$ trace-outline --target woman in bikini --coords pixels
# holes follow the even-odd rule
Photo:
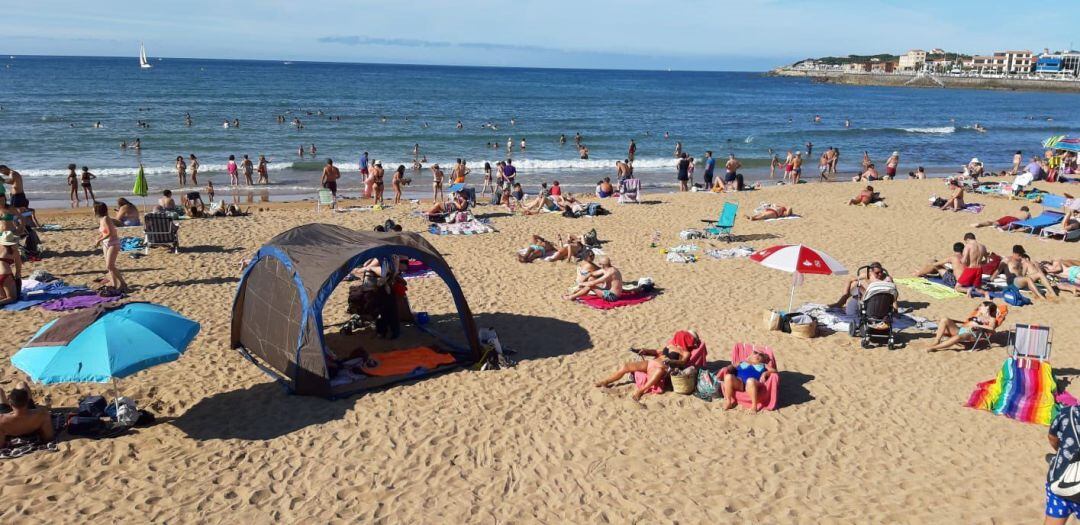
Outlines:
[[[384,171],[380,161],[376,161],[371,171],[372,185],[374,193],[374,199],[375,205],[380,206],[384,205]]]
[[[127,290],[128,286],[117,267],[116,262],[121,247],[119,237],[112,219],[108,217],[108,209],[105,203],[94,203],[95,216],[99,219],[99,237],[94,241],[94,246],[102,245],[106,264],[107,277],[103,279],[103,283],[123,291]]]
[[[193,185],[198,185],[197,175],[199,170],[200,164],[198,160],[194,154],[190,154],[189,159],[189,166],[191,178]]]
[[[235,155],[230,155],[227,164],[227,172],[230,177],[230,181],[231,185],[236,186],[239,184],[238,175],[238,168],[237,164],[235,160]]]
[[[792,209],[787,207],[770,204],[764,204],[757,209],[756,209],[754,214],[745,216],[747,219],[753,221],[759,221],[784,217],[791,216],[793,213]]]
[[[490,162],[485,162],[484,167],[484,174],[483,184],[481,192],[481,197],[486,196],[489,191],[493,193],[495,189],[492,184],[492,168]]]
[[[581,258],[585,255],[583,251],[584,245],[580,236],[573,235],[569,235],[564,243],[560,234],[556,245],[558,247],[553,254],[549,256],[546,260],[550,262],[555,262],[565,260],[570,261]],[[578,279],[578,284],[588,279]]]
[[[964,321],[945,318],[940,320],[933,344],[925,349],[929,352],[933,352],[951,347],[959,343],[975,341],[978,331],[993,331],[997,326],[997,305],[990,301],[983,301],[973,316]]]
[[[0,306],[16,302],[20,297],[22,260],[18,247],[18,237],[11,231],[3,231],[0,235]]]
[[[119,226],[139,226],[140,222],[138,209],[129,201],[125,198],[120,197],[117,201],[117,209],[114,220],[114,225]]]
[[[755,350],[750,356],[737,364],[732,364],[726,367],[727,372],[723,377],[722,388],[723,396],[725,401],[724,410],[729,410],[735,407],[737,403],[734,392],[749,392],[753,412],[759,412],[762,408],[759,402],[760,386],[770,375],[776,373],[775,367],[768,355]]]
[[[405,167],[404,165],[399,165],[395,171],[392,180],[392,185],[395,193],[394,204],[399,204],[402,196],[402,187],[404,179]]]
[[[701,341],[693,331],[680,331],[675,333],[662,350],[640,349],[631,349],[632,353],[648,358],[624,364],[610,376],[596,383],[595,387],[606,388],[627,375],[636,372],[642,372],[648,374],[646,383],[635,389],[632,397],[635,401],[639,401],[643,395],[662,383],[667,377],[671,367],[681,367],[689,363],[691,352],[703,346]]]
[[[555,251],[554,244],[540,236],[534,234],[532,237],[532,243],[522,252],[518,254],[518,258],[519,262],[526,263],[542,258]]]
[[[182,156],[177,156],[175,164],[178,176],[179,184],[182,187],[186,185],[187,171],[187,164]]]
[[[264,155],[260,155],[257,170],[259,176],[258,180],[258,184],[263,185],[269,184],[268,175],[268,165],[269,161],[265,157]]]
[[[575,283],[574,289],[576,290],[578,286],[588,280],[593,273],[599,270],[599,267],[594,263],[595,253],[593,250],[589,249],[583,251],[581,259],[576,268]]]
[[[80,202],[79,195],[79,185],[78,176],[76,172],[76,164],[69,164],[68,166],[69,172],[67,176],[67,184],[69,185],[70,195],[70,199],[73,206],[78,206]]]
[[[96,202],[96,198],[92,189],[91,181],[97,177],[90,172],[87,166],[82,166],[81,185],[84,193],[84,197],[88,203],[92,203]]]

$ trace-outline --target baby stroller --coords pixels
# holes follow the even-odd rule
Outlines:
[[[879,344],[884,341],[889,350],[894,350],[896,345],[893,324],[893,318],[896,313],[894,307],[896,301],[898,297],[898,291],[894,283],[885,281],[877,281],[869,284],[866,289],[860,302],[857,319],[849,325],[849,334],[853,337],[861,337],[861,344],[863,348],[871,348],[875,341]]]

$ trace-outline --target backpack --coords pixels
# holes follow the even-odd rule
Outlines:
[[[1002,297],[1005,302],[1009,305],[1018,307],[1032,304],[1032,301],[1023,295],[1017,287],[1013,285],[1009,285],[1004,289]]]
[[[596,247],[600,246],[597,233],[595,228],[584,234],[582,238],[583,244],[590,247]]]
[[[103,396],[86,396],[79,401],[77,415],[82,417],[95,418],[99,418],[105,416],[107,402]]]

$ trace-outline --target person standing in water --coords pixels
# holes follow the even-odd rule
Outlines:
[[[178,176],[179,185],[182,187],[186,185],[187,173],[187,165],[184,160],[183,156],[177,156],[176,161],[176,168]]]
[[[253,180],[252,178],[254,167],[252,162],[247,154],[243,155],[243,160],[241,164],[245,178],[246,185],[251,186],[253,185]]]
[[[29,202],[25,193],[23,177],[19,172],[12,170],[5,165],[0,165],[0,180],[3,180],[0,184],[0,195],[6,193],[2,184],[10,184],[12,187],[10,204],[21,212],[29,208]]]
[[[227,172],[230,177],[230,183],[232,186],[236,186],[239,184],[238,179],[238,170],[237,165],[235,161],[235,155],[230,155],[227,164]]]
[[[810,158],[812,154],[813,144],[811,141],[807,141],[805,145],[807,151],[806,156],[807,154],[807,158]]]
[[[199,170],[200,164],[196,156],[192,153],[189,157],[189,167],[192,181],[193,185],[198,185],[197,175]]]
[[[305,156],[305,153],[304,146],[300,144],[297,151],[298,155],[302,160]]]
[[[259,158],[259,162],[258,166],[257,171],[259,175],[258,184],[265,185],[269,184],[268,175],[268,167],[269,161],[264,157],[266,156],[260,154]]]
[[[713,189],[714,179],[715,160],[713,157],[713,153],[711,150],[707,150],[704,162],[705,167],[703,177],[704,184],[703,188],[707,191]]]
[[[689,169],[690,162],[687,154],[683,153],[677,163],[677,178],[681,192],[688,191]]]
[[[627,159],[629,162],[633,162],[635,157],[637,147],[634,139],[631,139],[628,148],[628,154]]]
[[[400,164],[395,171],[392,180],[392,185],[395,191],[394,204],[399,204],[402,196],[402,186],[405,180],[405,166]]]
[[[74,207],[78,207],[81,202],[79,196],[79,180],[76,171],[76,164],[69,164],[68,166],[69,172],[67,176],[67,182],[69,186],[71,203]]]
[[[96,202],[96,198],[92,189],[91,181],[97,177],[89,171],[88,166],[83,166],[82,169],[81,180],[81,184],[84,194],[84,199],[89,203],[87,204]]]

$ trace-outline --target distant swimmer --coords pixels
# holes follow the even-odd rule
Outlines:
[[[821,123],[821,116],[819,115],[815,115],[814,120],[813,118],[814,123]]]
[[[521,151],[525,151],[526,149],[526,142],[525,138],[522,138],[520,142],[520,149]]]
[[[510,124],[511,126],[515,126],[516,124],[516,120],[515,118],[511,118],[510,120]]]
[[[230,126],[230,124],[228,120],[224,120],[222,126],[224,129],[228,129]]]
[[[513,142],[512,137],[508,137],[506,145],[506,148],[508,152],[512,150],[513,146]]]
[[[589,158],[589,150],[586,145],[583,145],[579,146],[579,157],[583,160],[588,160]]]
[[[664,139],[669,139],[670,137],[670,136],[669,132],[665,131],[664,134]]]
[[[809,140],[805,145],[806,149],[806,154],[808,158],[812,155],[813,143]]]
[[[416,143],[415,145],[414,143],[413,154],[414,160],[418,159],[420,155],[420,148],[418,143]]]
[[[844,127],[846,128],[850,128],[851,123],[849,119],[845,119],[844,123]]]
[[[304,158],[305,154],[304,146],[300,145],[297,152],[299,157],[302,159]]]
[[[580,146],[582,142],[583,139],[580,133],[581,132],[576,132],[575,135],[575,144]]]
[[[313,143],[312,143],[309,151],[311,156],[313,157],[316,155],[317,151],[316,145]]]
[[[463,125],[461,121],[459,119],[456,124],[456,129],[460,130],[463,129]]]
[[[233,123],[233,127],[236,128],[240,128],[240,122],[238,119],[234,119]]]
[[[683,151],[683,147],[681,141],[677,141],[675,147],[674,153],[674,157],[678,158],[682,157]]]
[[[122,141],[120,144],[120,148],[126,150],[128,147],[128,145],[126,141]]]
[[[560,145],[565,145],[567,141],[565,134],[560,134],[560,136],[559,141]]]
[[[141,150],[141,140],[140,138],[136,138],[134,142],[132,147],[136,150]]]

